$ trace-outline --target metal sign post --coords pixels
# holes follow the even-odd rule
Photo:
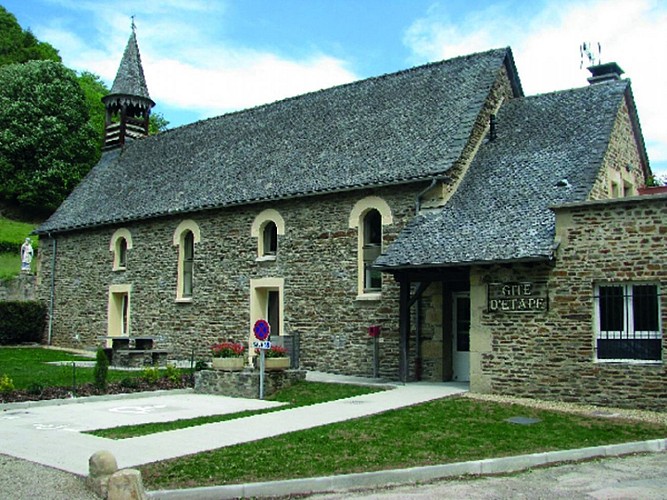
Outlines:
[[[271,348],[271,343],[268,339],[270,335],[270,326],[268,322],[262,319],[260,319],[255,322],[253,330],[254,335],[257,340],[253,342],[253,347],[260,350],[260,370],[259,399],[264,400],[264,386],[265,364],[265,350]]]
[[[260,348],[260,376],[259,395],[259,399],[262,400],[264,399],[264,384],[265,362],[265,350]]]

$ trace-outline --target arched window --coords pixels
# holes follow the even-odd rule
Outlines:
[[[121,268],[127,268],[127,249],[128,247],[126,238],[119,238],[117,243],[118,261],[118,266]]]
[[[121,271],[127,269],[128,259],[128,250],[132,248],[132,238],[130,233],[126,228],[122,228],[115,231],[111,238],[109,249],[113,254],[113,271]]]
[[[198,226],[193,220],[187,220],[180,223],[174,234],[174,245],[179,247],[178,254],[177,287],[177,292],[176,301],[188,302],[192,300],[194,288],[195,262],[195,249],[196,245],[200,240],[200,231]]]
[[[279,212],[273,209],[265,209],[254,219],[251,229],[251,236],[257,239],[257,261],[269,261],[276,260],[278,253],[278,237],[285,234],[285,222]]]
[[[194,235],[192,231],[186,231],[183,240],[182,263],[182,269],[181,298],[192,298],[193,289],[194,252]]]
[[[363,216],[362,233],[361,238],[363,242],[362,248],[363,268],[363,288],[364,292],[376,292],[381,290],[382,282],[382,276],[380,271],[372,269],[372,265],[382,252],[382,217],[379,211],[375,209],[371,209]]]
[[[376,196],[369,196],[357,202],[351,212],[349,222],[349,227],[358,229],[358,300],[374,300],[379,298],[382,287],[382,273],[372,268],[373,264],[383,251],[383,227],[393,223],[393,219],[390,207],[383,199]]]
[[[278,236],[276,223],[270,220],[264,225],[262,233],[263,235],[263,243],[262,247],[263,255],[277,255],[277,250]]]

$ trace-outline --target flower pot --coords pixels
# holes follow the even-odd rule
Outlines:
[[[212,358],[212,365],[213,369],[217,370],[230,371],[242,371],[244,363],[244,358],[240,357],[233,358]]]
[[[268,371],[287,370],[290,366],[290,358],[286,357],[277,357],[273,358],[265,358],[265,370]]]

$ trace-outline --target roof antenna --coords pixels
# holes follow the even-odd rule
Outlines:
[[[583,42],[580,46],[580,69],[582,69],[584,64],[584,56],[589,60],[589,66],[593,66],[601,64],[601,44],[598,42],[596,43],[597,47],[592,43],[590,42]]]

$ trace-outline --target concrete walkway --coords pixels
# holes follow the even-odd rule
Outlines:
[[[80,475],[88,475],[88,458],[98,450],[108,450],[115,456],[120,468],[134,467],[143,464],[270,437],[285,433],[365,416],[466,392],[468,384],[452,383],[395,385],[391,390],[352,398],[178,430],[121,440],[112,440],[81,433],[83,431],[149,422],[158,422],[264,408],[280,404],[273,402],[197,394],[185,391],[176,394],[169,392],[159,394],[151,393],[120,398],[86,398],[35,405],[27,404],[0,405],[0,453],[28,460]],[[369,384],[368,380],[311,373],[307,379]]]

